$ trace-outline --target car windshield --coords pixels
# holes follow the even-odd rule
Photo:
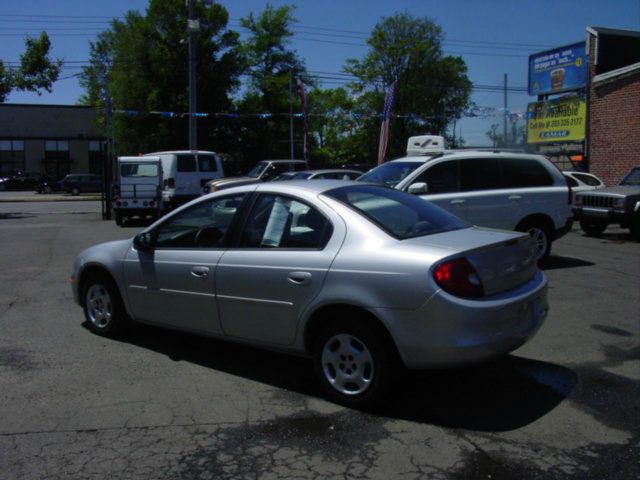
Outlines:
[[[640,167],[634,167],[623,179],[620,183],[620,185],[636,186],[640,185]]]
[[[385,163],[373,169],[359,177],[358,180],[366,182],[380,184],[392,187],[396,185],[412,172],[422,165],[424,165],[424,162],[418,161],[395,161],[391,162]]]
[[[354,209],[394,237],[404,239],[461,229],[469,227],[466,223],[444,210],[415,196],[396,190],[370,185],[351,185],[346,187],[341,187],[325,192],[325,195],[341,202]]]
[[[268,166],[268,162],[260,162],[257,164],[250,170],[246,174],[246,176],[254,178],[258,178],[266,168]]]

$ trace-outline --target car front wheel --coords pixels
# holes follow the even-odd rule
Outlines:
[[[589,222],[582,220],[580,222],[580,226],[584,233],[590,236],[597,236],[601,235],[607,227],[607,224]]]
[[[121,297],[115,284],[107,275],[103,274],[91,276],[83,290],[84,310],[85,316],[90,330],[95,333],[102,336],[114,336],[122,332],[128,322]]]
[[[335,325],[324,329],[316,340],[314,350],[314,366],[318,377],[327,396],[337,403],[352,407],[362,407],[378,404],[388,393],[398,370],[395,349],[375,328],[367,328],[360,323],[352,322],[341,326]]]

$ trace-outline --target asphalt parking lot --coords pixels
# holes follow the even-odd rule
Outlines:
[[[406,378],[394,401],[376,411],[353,411],[322,400],[310,361],[148,327],[136,328],[120,341],[93,336],[84,325],[81,309],[73,303],[68,278],[73,258],[84,248],[99,242],[132,236],[141,227],[120,228],[101,219],[99,202],[0,202],[0,239],[3,249],[0,265],[0,479],[227,479],[248,478],[515,479],[640,479],[640,243],[633,242],[626,230],[609,229],[602,238],[586,238],[577,228],[555,244],[544,273],[550,278],[550,314],[538,335],[528,344],[500,361],[468,369],[413,373]]]

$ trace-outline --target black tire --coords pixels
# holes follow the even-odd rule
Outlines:
[[[121,296],[117,287],[113,280],[107,274],[94,274],[85,282],[82,292],[83,309],[89,329],[94,333],[101,336],[115,337],[122,333],[129,325],[129,321],[125,311]]]
[[[544,262],[550,254],[552,241],[552,233],[549,227],[543,222],[532,220],[528,220],[518,226],[517,231],[528,233],[532,237],[536,251],[536,259],[538,263]]]
[[[313,358],[315,370],[326,396],[332,401],[350,407],[362,408],[377,405],[387,397],[399,371],[399,363],[395,347],[379,329],[376,325],[367,325],[365,321],[357,322],[344,321],[344,324],[333,323],[322,330],[315,339],[313,347]]]
[[[607,224],[590,222],[583,220],[580,221],[580,226],[584,233],[589,236],[600,236],[607,229]]]
[[[632,238],[637,241],[640,241],[640,213],[636,213],[631,220],[630,227],[630,233]]]
[[[120,212],[115,212],[115,221],[116,225],[122,227],[124,224],[124,218],[122,213]]]

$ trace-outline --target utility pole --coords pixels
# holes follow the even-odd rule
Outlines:
[[[505,73],[504,76],[504,133],[503,140],[505,144],[506,147],[507,143],[507,134],[508,128],[507,130],[508,114],[508,106],[507,83],[507,73]]]
[[[293,110],[293,94],[292,90],[293,86],[293,69],[290,69],[289,82],[289,92],[290,114],[290,159],[293,160],[294,158],[294,133]]]
[[[107,135],[107,149],[102,168],[102,185],[101,206],[103,220],[111,220],[111,186],[113,174],[113,169],[115,154],[115,129],[112,114],[112,105],[109,91],[108,80],[108,75],[105,70],[103,80],[104,84],[105,120]]]
[[[189,150],[197,150],[197,120],[195,114],[197,110],[196,99],[196,76],[197,48],[198,32],[200,25],[199,19],[196,18],[195,5],[195,0],[186,0],[188,5],[188,60],[189,82]]]

